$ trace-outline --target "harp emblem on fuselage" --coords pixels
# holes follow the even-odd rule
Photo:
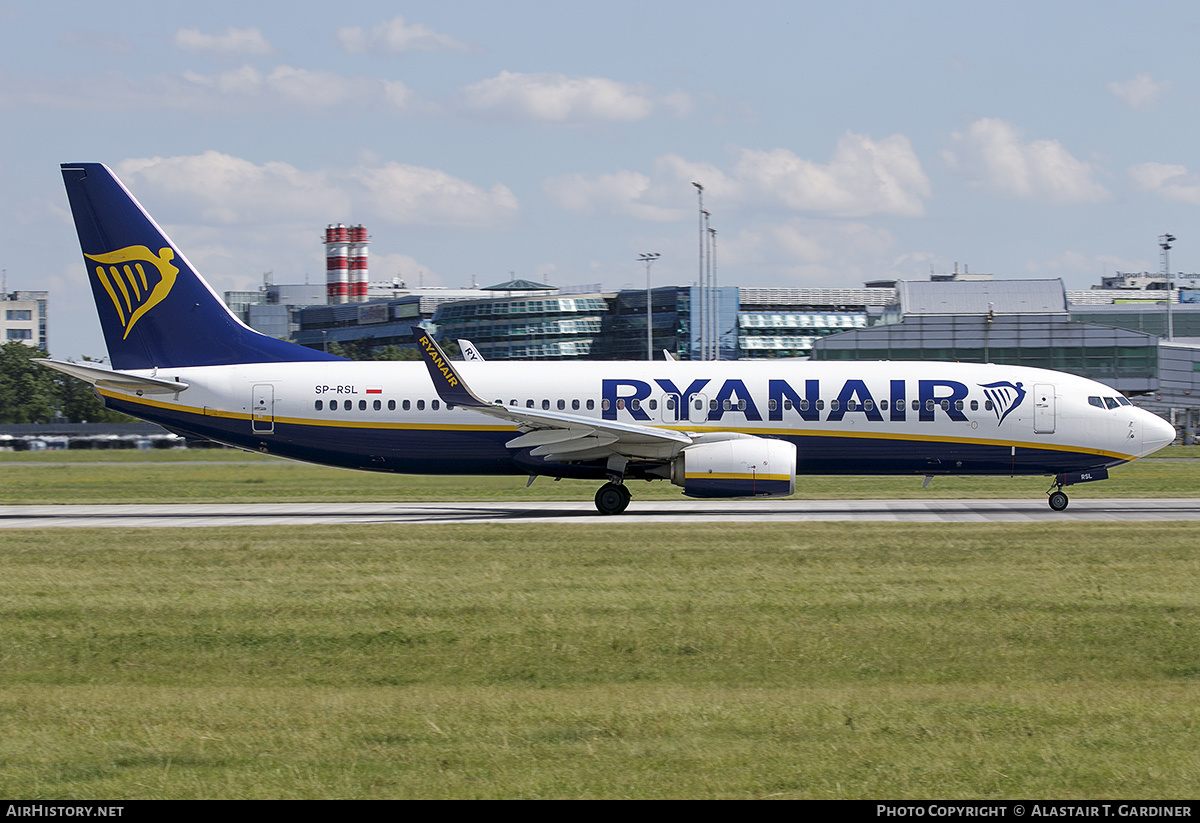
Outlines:
[[[1022,382],[1013,383],[1006,381],[987,384],[979,384],[984,390],[985,397],[992,402],[993,409],[998,419],[998,425],[1002,424],[1005,417],[1022,403],[1026,395]]]

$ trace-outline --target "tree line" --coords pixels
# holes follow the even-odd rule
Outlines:
[[[47,352],[13,340],[0,345],[0,424],[19,424],[64,422],[133,422],[131,417],[105,409],[91,387],[85,382],[37,364],[34,360],[48,357]]]

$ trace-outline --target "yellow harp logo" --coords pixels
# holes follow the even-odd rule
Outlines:
[[[140,318],[169,294],[179,271],[172,263],[175,253],[168,247],[163,247],[157,255],[144,246],[138,245],[99,255],[84,254],[87,258],[100,264],[94,269],[99,281],[111,299],[125,332],[122,339],[127,338],[134,325]],[[146,269],[153,266],[149,276]]]

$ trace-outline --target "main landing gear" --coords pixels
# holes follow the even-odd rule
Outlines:
[[[595,505],[600,514],[607,515],[619,514],[625,511],[631,499],[631,494],[623,484],[609,482],[600,488],[595,495]]]

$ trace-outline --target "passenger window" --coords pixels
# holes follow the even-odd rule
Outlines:
[[[732,404],[730,399],[725,399],[722,403],[722,408],[724,411],[728,411],[732,409]]]
[[[839,400],[835,399],[830,401],[830,410],[835,411],[839,410],[840,406]]]
[[[853,411],[857,410],[857,401],[851,399],[847,401],[846,407],[848,411]]]
[[[526,407],[529,408],[534,408],[534,401],[531,399],[527,399],[526,403]]]
[[[889,400],[881,400],[879,403],[879,408],[883,411],[887,411],[889,407]]]
[[[510,406],[514,406],[514,407],[519,405],[518,401],[516,399],[512,399],[509,403]]]
[[[928,399],[926,402],[926,411],[933,411],[935,407],[935,403],[933,399]]]
[[[609,410],[610,406],[610,401],[607,399],[602,399],[601,404],[601,410],[605,411]],[[590,409],[590,404],[594,401],[588,400]]]
[[[405,399],[402,404],[402,407],[404,411],[410,410],[411,406],[410,400]]]
[[[694,404],[697,411],[703,410],[703,404],[702,400],[696,399]]]
[[[616,408],[619,410],[623,410],[625,407],[625,398],[618,398],[616,402]]]
[[[630,401],[630,408],[633,410],[640,410],[640,400],[635,398]]]
[[[863,406],[866,411],[872,411],[874,408],[874,402],[868,399],[864,402]]]
[[[373,402],[373,409],[377,411],[381,410],[382,406],[382,402],[378,399]]]
[[[816,407],[818,411],[824,410],[825,406],[824,401],[819,398],[816,402]]]
[[[425,401],[422,399],[418,400],[416,404],[417,410],[424,410],[425,406]]]
[[[1104,400],[1106,405],[1108,409],[1116,409],[1119,405],[1115,398],[1109,397],[1105,397]]]
[[[1089,405],[1099,408],[1103,409],[1105,407],[1101,398],[1097,396],[1089,396],[1088,401]]]
[[[914,411],[920,411],[920,402],[915,399],[911,401],[911,409]]]
[[[993,401],[987,399],[984,406],[985,410],[990,411],[994,409]]]
[[[657,400],[651,399],[648,404],[649,408],[652,410],[657,410]]]
[[[543,410],[549,410],[550,406],[550,401],[547,399],[543,399],[541,404]]]
[[[768,402],[768,410],[773,412],[777,410],[777,401],[774,399],[770,399]]]
[[[709,407],[711,411],[717,410],[718,406],[717,400],[714,399],[710,401]]]
[[[561,399],[557,401],[557,410],[565,410],[566,405],[564,400]]]
[[[388,410],[393,412],[396,408],[396,400],[392,399],[388,401]]]
[[[572,410],[580,410],[580,402],[577,398],[572,401]]]
[[[793,410],[793,404],[790,399],[784,399],[784,408],[787,410]],[[806,408],[806,401],[801,401],[802,408]]]
[[[978,401],[976,400],[972,400],[970,404],[970,407],[972,411],[977,411],[978,409]]]
[[[367,406],[367,404],[365,400],[360,400],[359,403],[359,410],[366,410]]]
[[[802,411],[809,411],[809,402],[806,398],[799,401],[799,409]],[[791,403],[790,399],[789,401],[784,401],[787,403]]]
[[[329,406],[330,410],[337,410],[338,406],[336,400],[331,400]]]
[[[594,400],[590,399],[589,398],[586,402],[586,406],[587,410],[593,410],[594,408]]]
[[[440,405],[439,400],[435,399],[431,401],[431,409],[435,411],[439,409]]]
[[[957,411],[962,411],[964,407],[963,400],[955,400],[954,406]]]
[[[320,412],[323,408],[323,401],[321,400],[316,400],[315,403],[315,409]]]

